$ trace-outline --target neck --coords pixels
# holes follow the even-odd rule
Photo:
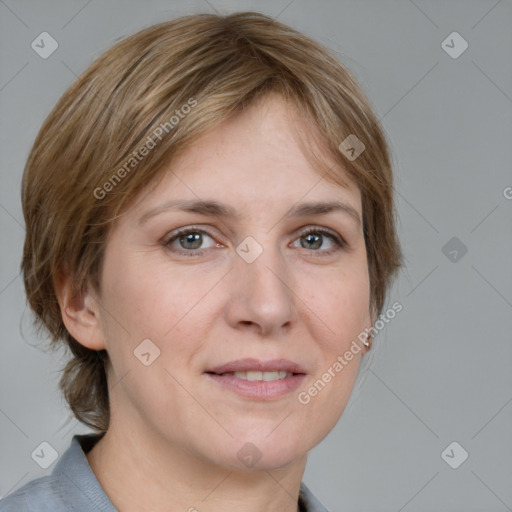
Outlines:
[[[184,448],[155,436],[139,435],[132,423],[129,429],[116,428],[115,424],[111,423],[109,430],[86,455],[92,470],[115,507],[122,512],[149,510],[156,512],[259,512],[264,511],[297,512],[299,489],[306,462],[306,455],[285,467],[262,471],[251,470],[241,471],[226,467],[196,455]]]

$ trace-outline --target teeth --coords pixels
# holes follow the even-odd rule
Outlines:
[[[259,371],[247,371],[246,374],[246,379],[249,381],[259,381],[263,380],[263,372]]]
[[[291,377],[294,373],[283,371],[267,371],[263,372],[259,371],[234,372],[234,376],[238,378],[243,380],[254,381],[273,381],[286,378],[287,377]]]

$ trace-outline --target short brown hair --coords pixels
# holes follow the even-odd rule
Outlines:
[[[82,290],[88,283],[100,291],[99,279],[105,246],[112,221],[140,191],[162,178],[165,165],[172,157],[230,116],[267,93],[278,93],[295,105],[302,116],[316,125],[331,159],[342,165],[361,190],[364,230],[371,290],[371,305],[376,315],[381,312],[392,279],[403,261],[396,233],[391,161],[385,137],[368,101],[355,79],[326,49],[302,34],[262,14],[244,12],[223,16],[204,14],[187,16],[147,28],[119,42],[98,58],[63,95],[45,121],[34,143],[23,175],[22,198],[26,229],[22,268],[27,296],[39,327],[47,328],[54,348],[64,341],[72,353],[60,381],[60,387],[76,418],[96,431],[107,431],[110,415],[106,369],[107,352],[90,350],[75,340],[64,326],[56,294],[57,279],[65,267],[72,276],[76,291]],[[350,158],[337,147],[351,134],[364,143],[365,149],[357,159]],[[327,168],[324,178],[343,184],[341,174]],[[173,116],[180,121],[167,130]],[[166,135],[157,140],[156,134],[165,129]]]

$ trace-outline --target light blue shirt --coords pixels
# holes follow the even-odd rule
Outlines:
[[[104,491],[92,470],[85,455],[102,436],[96,434],[74,435],[70,445],[62,455],[50,475],[34,479],[6,497],[0,500],[0,512],[68,512],[72,511],[87,512],[118,512]],[[304,512],[329,512],[314,496],[304,483],[300,484],[299,505]]]

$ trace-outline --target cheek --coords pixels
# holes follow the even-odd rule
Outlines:
[[[190,360],[207,338],[215,297],[215,293],[209,293],[220,279],[216,272],[203,272],[199,279],[197,270],[191,266],[178,271],[165,264],[150,265],[137,255],[133,257],[117,258],[112,257],[105,267],[105,294],[102,300],[106,314],[102,316],[102,326],[117,378],[133,368],[138,370],[141,363],[134,357],[134,352],[143,340],[150,339],[161,352],[154,365],[161,367],[163,381],[170,378],[163,369],[166,368],[178,377],[189,365]]]
[[[163,337],[169,331],[197,305],[208,290],[209,280],[207,276],[203,279],[199,279],[186,270],[178,272],[169,265],[149,264],[137,255],[131,258],[111,258],[110,263],[111,273],[105,273],[106,293],[105,301],[116,313],[116,317],[130,333],[139,337],[152,335],[156,337]]]
[[[107,347],[112,363],[114,385],[112,398],[121,409],[128,403],[161,427],[169,429],[168,418],[172,418],[178,425],[190,422],[197,410],[197,405],[183,387],[187,388],[186,373],[189,363],[200,343],[205,337],[206,324],[200,320],[205,313],[206,301],[200,300],[213,284],[183,274],[170,276],[165,268],[143,268],[120,258],[113,259],[105,274],[103,304],[102,327],[107,340]],[[143,362],[142,354],[149,350],[151,362],[147,367]],[[140,345],[146,339],[150,339],[153,344]],[[148,347],[143,352],[138,346]]]
[[[323,276],[317,279],[312,278],[310,284],[314,292],[309,294],[304,302],[306,307],[305,311],[310,310],[309,316],[316,315],[316,323],[321,332],[326,333],[318,338],[318,342],[324,340],[331,349],[342,350],[345,345],[365,327],[365,320],[368,315],[370,298],[368,274],[365,268],[354,268],[352,272],[347,270],[328,276]]]
[[[301,394],[298,399],[307,417],[314,422],[317,416],[323,419],[317,428],[326,434],[334,425],[342,413],[348,401],[356,379],[361,358],[362,346],[357,337],[364,327],[369,308],[369,281],[366,267],[352,267],[352,272],[339,272],[329,278],[316,279],[315,293],[310,293],[304,311],[304,316],[308,318],[309,327],[318,349],[318,364],[312,376],[300,390]]]

